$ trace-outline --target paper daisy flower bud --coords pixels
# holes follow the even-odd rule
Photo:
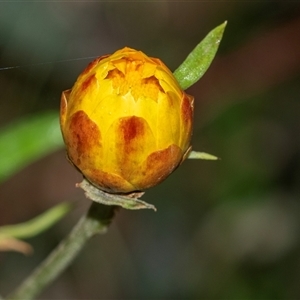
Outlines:
[[[61,101],[60,124],[69,159],[80,171],[89,182],[101,190],[111,193],[128,193],[136,191],[142,191],[158,184],[171,174],[184,159],[189,152],[193,120],[193,97],[186,94],[180,87],[172,73],[159,59],[149,57],[143,53],[129,48],[124,48],[111,55],[103,56],[93,61],[78,78],[72,89],[63,92]]]

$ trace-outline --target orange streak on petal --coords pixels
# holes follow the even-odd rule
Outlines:
[[[68,143],[69,156],[72,162],[80,169],[93,164],[93,149],[98,148],[99,152],[101,148],[101,134],[99,129],[97,125],[92,121],[89,118],[84,112],[80,110],[73,114],[70,120],[70,122],[67,139]]]

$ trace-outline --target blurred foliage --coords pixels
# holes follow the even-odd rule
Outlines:
[[[0,147],[1,151],[0,160],[0,182],[6,179],[22,168],[40,158],[56,150],[61,147],[63,143],[59,127],[58,115],[56,111],[46,113],[26,118],[13,123],[8,126],[1,129],[0,134]]]
[[[192,148],[214,154],[223,159],[217,162],[187,161],[162,184],[146,193],[145,200],[156,205],[158,212],[119,212],[106,237],[92,240],[74,264],[42,297],[54,299],[70,298],[83,299],[153,298],[158,299],[296,299],[300,297],[299,281],[300,171],[300,100],[300,41],[298,37],[300,28],[300,3],[283,1],[255,2],[140,2],[130,3],[121,1],[117,3],[0,3],[0,62],[3,67],[30,64],[110,53],[121,47],[130,46],[160,58],[174,70],[209,30],[228,19],[226,32],[215,60],[203,78],[187,92],[195,96],[195,126]],[[58,112],[60,91],[70,88],[87,62],[77,61],[73,63],[57,63],[0,71],[1,98],[0,109],[2,130],[12,122],[17,123],[27,115],[43,115],[49,108]],[[14,217],[18,213],[28,220],[37,205],[41,209],[56,202],[49,200],[49,195],[64,195],[72,199],[77,173],[67,164],[56,164],[55,158],[64,156],[60,151],[22,170],[14,176],[3,181],[0,188],[0,221],[8,216],[13,223],[23,221]],[[1,254],[0,291],[8,292],[45,256],[69,230],[65,223],[32,240],[37,253],[29,260],[13,253]],[[1,144],[0,151],[9,158],[9,154]],[[86,202],[82,193],[78,192],[84,206]]]
[[[43,213],[35,218],[23,223],[11,225],[1,226],[0,229],[0,251],[16,251],[21,252],[25,254],[29,254],[33,251],[30,245],[19,240],[33,237],[43,232],[51,227],[55,224],[69,212],[71,208],[71,203],[61,203]]]

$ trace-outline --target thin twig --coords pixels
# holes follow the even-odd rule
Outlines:
[[[87,214],[79,220],[71,232],[58,246],[24,282],[13,292],[7,297],[7,300],[15,299],[16,300],[24,299],[28,300],[33,299],[47,286],[61,274],[70,264],[89,239],[97,233],[105,233],[108,226],[113,217],[115,206],[107,206],[93,202]]]

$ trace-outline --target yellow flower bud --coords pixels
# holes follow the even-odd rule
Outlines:
[[[170,70],[158,59],[148,57],[144,53],[128,48],[124,48],[111,55],[103,56],[93,61],[82,73],[71,90],[64,91],[62,95],[60,120],[62,132],[70,161],[79,169],[86,179],[101,190],[112,193],[126,193],[143,190],[156,185],[162,181],[183,161],[190,149],[190,143],[193,119],[193,97],[186,94],[180,87]]]

